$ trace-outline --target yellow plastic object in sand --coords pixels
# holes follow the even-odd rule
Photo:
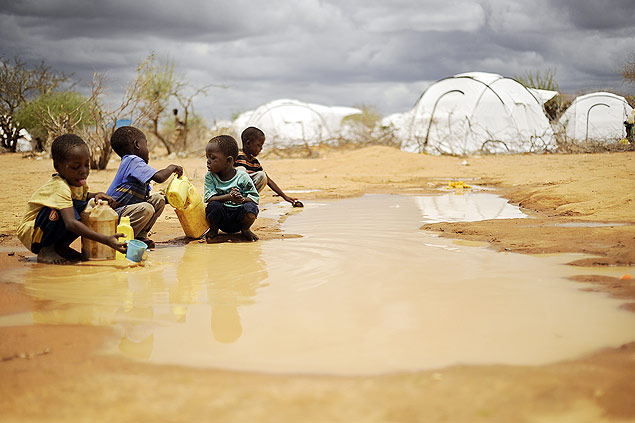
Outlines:
[[[192,238],[199,238],[209,230],[209,225],[205,213],[205,204],[196,189],[184,175],[180,177],[174,177],[168,186],[166,193],[167,202],[175,208],[175,211],[186,236]]]
[[[108,205],[107,201],[91,199],[81,215],[81,219],[84,224],[94,231],[104,235],[111,236],[115,234],[118,218],[117,213]],[[82,237],[82,254],[85,260],[106,260],[115,259],[115,250],[108,246],[87,238]]]
[[[124,243],[129,240],[134,239],[134,231],[130,224],[130,216],[122,216],[119,221],[119,224],[117,225],[116,232],[124,234],[124,237],[118,238],[118,241]],[[116,260],[122,260],[126,259],[126,255],[121,253],[117,251],[116,254]]]
[[[177,209],[183,209],[188,199],[188,193],[190,185],[191,185],[187,177],[183,176],[179,177],[175,176],[169,184],[166,193],[166,199],[168,203]]]

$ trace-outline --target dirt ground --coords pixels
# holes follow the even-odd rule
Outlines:
[[[264,374],[153,365],[100,354],[100,349],[113,335],[108,328],[61,326],[0,327],[0,414],[2,422],[57,421],[81,421],[356,422],[635,422],[635,342],[584,357],[543,366],[455,366],[423,372],[357,377]],[[303,200],[357,196],[366,193],[406,193],[427,192],[448,186],[449,181],[461,180],[471,185],[491,188],[522,208],[533,219],[427,224],[420,229],[449,237],[490,242],[491,249],[528,253],[581,252],[590,257],[571,264],[589,266],[635,266],[635,153],[489,156],[462,158],[408,154],[388,147],[371,147],[357,150],[320,151],[318,157],[307,159],[261,159],[269,174],[286,190],[318,190],[294,195]],[[3,206],[0,210],[0,270],[23,265],[24,258],[34,256],[21,246],[14,233],[29,195],[54,171],[48,158],[23,158],[21,154],[0,154]],[[624,300],[624,307],[635,312],[635,284],[632,279],[597,276],[574,276],[583,289],[602,290]],[[0,284],[0,316],[41,307],[21,292],[19,284]],[[173,209],[166,207],[165,216],[158,221],[153,239],[160,243],[184,243]],[[201,192],[205,165],[203,157],[182,159],[152,158],[150,163],[158,169],[172,162],[182,164]],[[93,171],[88,179],[92,191],[105,191],[118,165],[114,160],[105,171]],[[276,220],[258,219],[254,230],[264,241],[284,236]],[[576,222],[613,223],[598,227],[574,226]],[[262,199],[265,204],[279,200],[267,189]]]

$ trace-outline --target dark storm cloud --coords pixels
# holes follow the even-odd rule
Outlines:
[[[632,0],[564,0],[553,2],[555,8],[559,9],[565,12],[570,22],[578,28],[583,29],[615,31],[621,29],[626,28],[632,31],[635,21],[635,5]]]
[[[3,2],[2,7],[3,14],[12,16],[21,26],[38,31],[41,35],[63,40],[81,35],[91,38],[109,38],[124,39],[132,37],[148,37],[160,33],[161,37],[188,40],[206,39],[211,40],[219,40],[248,35],[256,31],[241,17],[241,1],[227,2],[201,2],[190,4],[179,1],[151,1],[147,0],[135,1],[92,1],[70,0],[46,1],[30,0],[32,1]]]
[[[332,105],[374,104],[383,112],[403,111],[411,106],[425,87],[436,80],[461,72],[484,71],[513,76],[529,71],[556,69],[561,89],[576,90],[619,85],[620,79],[615,70],[635,44],[632,26],[634,8],[624,1],[535,0],[531,2],[496,0],[340,0],[271,0],[265,3],[251,0],[131,1],[30,0],[26,1],[0,1],[0,55],[9,56],[18,55],[32,64],[44,61],[65,72],[72,72],[86,83],[95,71],[108,74],[115,94],[120,95],[141,60],[154,50],[160,60],[173,59],[177,70],[194,86],[213,84],[227,86],[197,100],[197,107],[211,120],[284,96]]]

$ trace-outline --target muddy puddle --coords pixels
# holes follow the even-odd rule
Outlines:
[[[196,243],[155,249],[145,268],[107,262],[55,267],[29,263],[0,277],[3,281],[20,282],[25,292],[42,301],[38,311],[0,318],[0,325],[61,324],[104,325],[114,327],[119,339],[103,352],[123,355],[148,362],[264,372],[335,374],[373,374],[434,368],[460,363],[536,365],[577,357],[603,347],[616,346],[635,339],[635,314],[619,309],[620,302],[601,293],[586,292],[565,278],[588,270],[563,265],[580,255],[538,257],[490,251],[481,243],[469,243],[439,238],[418,229],[423,223],[445,219],[523,218],[519,210],[492,194],[449,195],[439,196],[407,196],[373,195],[333,202],[305,203],[305,209],[293,209],[284,205],[271,206],[264,214],[291,212],[282,225],[285,233],[303,235],[299,238],[213,245]]]

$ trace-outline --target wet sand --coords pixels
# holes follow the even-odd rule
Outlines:
[[[172,421],[212,420],[219,421],[533,421],[618,422],[635,420],[635,343],[597,352],[578,359],[540,366],[454,366],[426,371],[360,377],[262,374],[147,364],[102,354],[99,349],[115,335],[106,328],[58,325],[0,328],[0,413],[5,421],[130,421],[149,420]],[[414,155],[381,146],[355,151],[323,151],[316,159],[261,160],[272,177],[285,189],[302,200],[354,197],[366,193],[427,193],[446,186],[452,179],[491,188],[522,208],[533,219],[425,224],[422,229],[453,238],[488,242],[494,250],[528,253],[584,253],[592,255],[574,264],[599,266],[635,264],[634,153],[485,157],[460,158]],[[25,265],[20,261],[33,256],[20,246],[14,234],[28,196],[53,172],[50,160],[23,159],[19,154],[0,155],[0,166],[5,204],[0,213],[0,269]],[[624,300],[626,309],[635,310],[635,283],[606,275],[572,277],[582,289],[603,290]],[[36,309],[45,305],[24,295],[16,284],[0,284],[0,315]],[[186,244],[173,210],[169,207],[156,226],[155,242],[171,244]],[[287,237],[276,220],[263,218],[256,222],[255,232],[264,240]],[[112,162],[106,171],[93,171],[88,181],[92,191],[105,190],[118,165]],[[174,161],[185,166],[201,192],[205,168],[202,157]],[[279,201],[268,189],[262,199],[265,204]],[[171,161],[154,158],[150,164],[160,168]],[[615,224],[607,226],[583,226],[599,222]]]

